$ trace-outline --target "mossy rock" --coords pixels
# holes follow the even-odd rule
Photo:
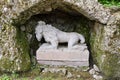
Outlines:
[[[119,33],[119,27],[116,26],[113,30],[112,26],[109,27],[109,26],[102,25],[98,23],[96,23],[93,30],[92,31],[90,39],[91,47],[92,51],[92,55],[95,63],[97,64],[104,76],[105,80],[116,80],[120,78],[119,75],[120,77],[120,56],[119,52],[120,53],[118,49],[119,49],[118,47],[120,46],[116,45],[120,43],[119,42],[119,37],[115,37],[114,36],[117,36],[117,33]],[[115,33],[113,37],[114,38],[109,38],[112,36],[110,35],[106,35],[106,33],[110,33],[108,31],[110,30],[110,32],[114,32],[115,30],[116,34]],[[114,42],[114,41],[118,41],[118,42]],[[116,48],[113,47],[117,46],[116,47]],[[111,45],[109,44],[112,43]]]
[[[3,24],[1,29],[0,32],[0,50],[1,48],[0,53],[0,69],[1,71],[10,72],[14,72],[25,71],[30,69],[31,65],[29,54],[29,46],[26,38],[24,33],[23,33],[16,27],[10,24]]]

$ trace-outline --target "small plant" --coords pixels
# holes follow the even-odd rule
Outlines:
[[[15,73],[14,73],[10,75],[12,76],[11,77],[15,79],[18,78],[19,74]]]
[[[1,76],[0,79],[1,80],[13,80],[6,74],[5,74]]]
[[[118,0],[98,0],[98,1],[106,6],[119,6],[120,8],[120,1]]]
[[[41,77],[37,77],[33,80],[42,80]]]

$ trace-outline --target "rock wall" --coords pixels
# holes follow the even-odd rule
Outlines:
[[[93,29],[91,29],[91,39],[90,37],[91,41],[90,39],[92,53],[94,61],[96,61],[96,62],[100,69],[103,73],[106,79],[107,78],[108,80],[112,80],[119,79],[120,77],[119,78],[120,74],[120,66],[119,68],[120,64],[120,13],[118,12],[116,13],[114,13],[110,18],[107,24],[108,25],[99,24],[101,23],[96,23]]]
[[[17,71],[25,71],[29,69],[30,67],[30,60],[28,52],[29,52],[28,49],[29,51],[29,47],[25,38],[24,34],[21,32],[20,31],[17,27],[16,29],[15,26],[1,22],[2,23],[4,24],[1,24],[0,35],[0,65],[1,63],[0,67],[0,70],[3,71],[11,72],[14,71],[12,72]]]
[[[29,69],[30,67],[29,47],[28,41],[26,39],[25,33],[20,30],[20,26],[26,22],[32,15],[48,13],[49,12],[56,9],[62,10],[74,15],[79,15],[81,14],[91,20],[94,20],[96,23],[94,27],[92,25],[91,30],[91,42],[90,40],[92,53],[95,62],[96,64],[97,62],[98,66],[102,72],[105,76],[105,78],[109,80],[109,78],[116,78],[120,76],[120,68],[117,66],[120,66],[120,47],[119,49],[120,43],[120,39],[119,35],[120,31],[120,23],[119,25],[120,19],[120,13],[118,12],[110,14],[110,11],[97,2],[97,0],[49,0],[10,0],[4,1],[6,0],[1,0],[0,3],[0,65],[0,70],[5,71],[10,71],[8,72],[15,71],[25,71]]]

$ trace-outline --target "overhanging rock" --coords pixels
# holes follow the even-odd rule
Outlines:
[[[110,12],[109,9],[106,8],[97,1],[95,0],[89,1],[91,0],[34,0],[36,1],[31,0],[27,1],[21,0],[21,4],[22,2],[24,6],[21,6],[20,4],[13,6],[16,7],[16,11],[13,11],[18,14],[16,15],[10,15],[14,18],[14,22],[17,23],[23,23],[27,20],[33,15],[41,13],[49,12],[55,9],[60,9],[71,13],[74,12],[78,14],[82,14],[91,20],[94,20],[104,24],[107,24],[107,22],[110,16]],[[28,5],[25,5],[25,3],[28,3]],[[19,3],[19,1],[15,1],[18,3]],[[19,7],[20,6],[22,7]]]

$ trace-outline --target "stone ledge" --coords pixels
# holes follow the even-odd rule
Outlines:
[[[40,64],[49,65],[62,66],[64,66],[75,67],[75,66],[80,67],[87,66],[88,67],[89,66],[89,62],[87,61],[82,61],[84,62],[80,61],[76,62],[78,61],[63,61],[65,60],[61,61],[54,61],[56,60],[52,61],[48,61],[42,60],[38,60],[39,65]]]

